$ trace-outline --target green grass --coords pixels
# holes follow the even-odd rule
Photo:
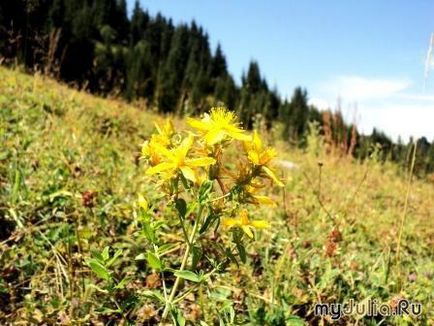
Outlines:
[[[150,247],[137,222],[136,203],[138,194],[143,194],[156,206],[155,217],[174,227],[161,229],[163,236],[176,245],[168,257],[177,262],[183,251],[176,246],[180,233],[172,219],[173,213],[159,199],[155,183],[144,177],[145,165],[139,160],[141,143],[153,132],[153,122],[162,117],[119,101],[102,99],[68,88],[42,76],[29,76],[0,66],[0,324],[135,324],[154,325],[162,311],[148,296],[149,290],[158,291],[162,281],[144,261],[134,259]],[[248,244],[247,264],[233,265],[211,280],[202,300],[196,295],[189,295],[181,307],[188,323],[198,324],[200,319],[211,325],[224,320],[226,324],[275,325],[330,324],[330,319],[314,317],[313,307],[316,302],[347,302],[350,298],[360,303],[370,298],[388,303],[399,297],[423,303],[423,314],[419,318],[409,317],[374,318],[355,316],[342,318],[340,324],[377,325],[429,325],[434,323],[433,308],[434,186],[423,180],[414,180],[411,185],[401,243],[400,261],[396,254],[399,229],[404,210],[408,181],[392,163],[379,164],[374,158],[361,163],[336,154],[325,155],[320,145],[318,155],[290,148],[275,140],[281,159],[294,161],[298,168],[279,171],[286,179],[285,190],[273,189],[269,194],[280,204],[275,209],[256,209],[257,217],[269,220],[273,228],[258,233],[257,240]],[[111,276],[118,281],[126,279],[126,286],[107,292],[107,283],[90,270],[85,262],[110,245],[110,254],[121,248],[123,253],[110,268]],[[178,126],[184,126],[183,120],[175,120]],[[318,161],[322,162],[320,178]],[[167,285],[174,281],[168,276]]]

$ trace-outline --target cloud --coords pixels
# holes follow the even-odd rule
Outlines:
[[[434,130],[432,127],[432,121],[434,121],[434,106],[430,103],[400,103],[400,101],[395,101],[383,104],[379,103],[373,104],[369,107],[364,106],[359,106],[359,111],[361,118],[358,125],[362,132],[366,133],[370,133],[374,127],[384,131],[396,141],[399,135],[405,141],[411,136],[418,138],[424,136],[430,141],[434,140]]]
[[[313,98],[309,99],[309,105],[313,105],[320,110],[324,110],[331,109],[334,105],[327,100],[322,98]]]
[[[341,109],[347,122],[355,121],[361,133],[370,134],[374,127],[383,131],[395,140],[400,136],[406,141],[410,136],[417,137],[426,136],[430,141],[434,139],[434,129],[431,124],[434,119],[434,92],[417,92],[411,81],[404,78],[374,78],[351,75],[353,76],[338,76],[320,83],[310,103],[322,110],[330,108],[334,110],[337,106],[337,98],[341,98]]]
[[[382,78],[373,78],[351,75],[347,76],[338,76],[327,81],[320,86],[321,93],[330,94],[334,94],[335,97],[338,96],[348,101],[360,101],[385,98],[395,95],[404,90],[408,89],[412,84],[410,80],[401,78],[386,79]]]

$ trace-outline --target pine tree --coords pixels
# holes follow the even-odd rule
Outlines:
[[[283,135],[284,139],[290,139],[295,140],[299,139],[304,135],[307,128],[307,124],[309,116],[309,111],[307,95],[307,91],[302,89],[301,87],[297,87],[294,91],[291,100],[284,108],[282,114],[283,124],[284,122]]]

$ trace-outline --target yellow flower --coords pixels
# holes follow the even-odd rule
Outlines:
[[[147,158],[151,166],[155,166],[161,162],[162,158],[161,154],[158,148],[162,146],[166,147],[170,145],[172,134],[173,136],[174,130],[173,125],[171,120],[167,119],[164,125],[160,126],[155,122],[155,126],[157,130],[157,134],[153,134],[150,140],[143,143],[142,148],[142,157]]]
[[[261,167],[262,171],[264,171],[269,178],[270,178],[280,186],[283,186],[283,184],[277,177],[270,167],[266,166],[277,156],[276,150],[273,148],[265,148],[257,132],[255,130],[251,140],[244,142],[244,148],[247,154],[248,160],[253,164]]]
[[[240,213],[238,218],[223,218],[222,220],[222,224],[227,227],[229,228],[236,227],[240,227],[248,237],[253,238],[252,228],[253,229],[264,229],[269,227],[269,225],[266,221],[262,220],[258,220],[252,221],[249,220],[247,211],[243,209]]]
[[[187,119],[187,123],[192,127],[198,130],[205,140],[208,145],[213,145],[227,139],[228,137],[239,140],[246,140],[250,138],[245,134],[243,129],[239,128],[237,123],[235,114],[222,107],[215,107],[217,108],[212,108],[210,114],[207,114],[200,120],[189,118]]]
[[[179,146],[171,149],[168,149],[156,143],[156,149],[166,160],[153,167],[149,168],[146,172],[147,175],[151,175],[161,173],[165,173],[167,177],[172,177],[181,172],[186,179],[196,182],[196,174],[194,169],[198,167],[202,167],[211,165],[215,163],[215,159],[209,157],[205,157],[188,159],[187,155],[193,144],[193,137],[191,134],[183,140]]]
[[[155,126],[159,135],[165,136],[168,138],[169,138],[173,135],[174,131],[174,129],[173,122],[169,119],[167,119],[164,124],[164,125],[161,126],[156,123],[155,122]]]
[[[148,159],[150,166],[154,166],[160,163],[162,159],[162,157],[159,152],[157,146],[159,143],[158,139],[154,137],[156,135],[153,135],[150,141],[145,141],[142,146],[142,157]]]
[[[256,130],[254,132],[251,140],[244,142],[244,147],[248,155],[248,159],[255,165],[266,165],[273,159],[277,156],[276,150],[273,148],[264,148],[263,144]]]

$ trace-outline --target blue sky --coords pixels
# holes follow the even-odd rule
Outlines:
[[[363,132],[370,133],[375,125],[396,139],[400,134],[405,141],[411,135],[418,137],[425,134],[431,142],[434,138],[434,68],[424,88],[425,61],[431,35],[434,31],[434,0],[401,1],[371,0],[358,1],[350,0],[246,1],[216,0],[140,0],[141,6],[152,14],[160,12],[167,17],[171,17],[175,23],[189,22],[193,19],[209,33],[212,49],[219,41],[227,58],[229,70],[238,81],[252,59],[257,61],[270,86],[276,85],[282,97],[290,96],[294,88],[299,85],[307,88],[311,102],[322,108],[336,108],[339,97],[342,111],[348,121],[355,121]],[[134,0],[128,0],[129,9],[133,8]]]

